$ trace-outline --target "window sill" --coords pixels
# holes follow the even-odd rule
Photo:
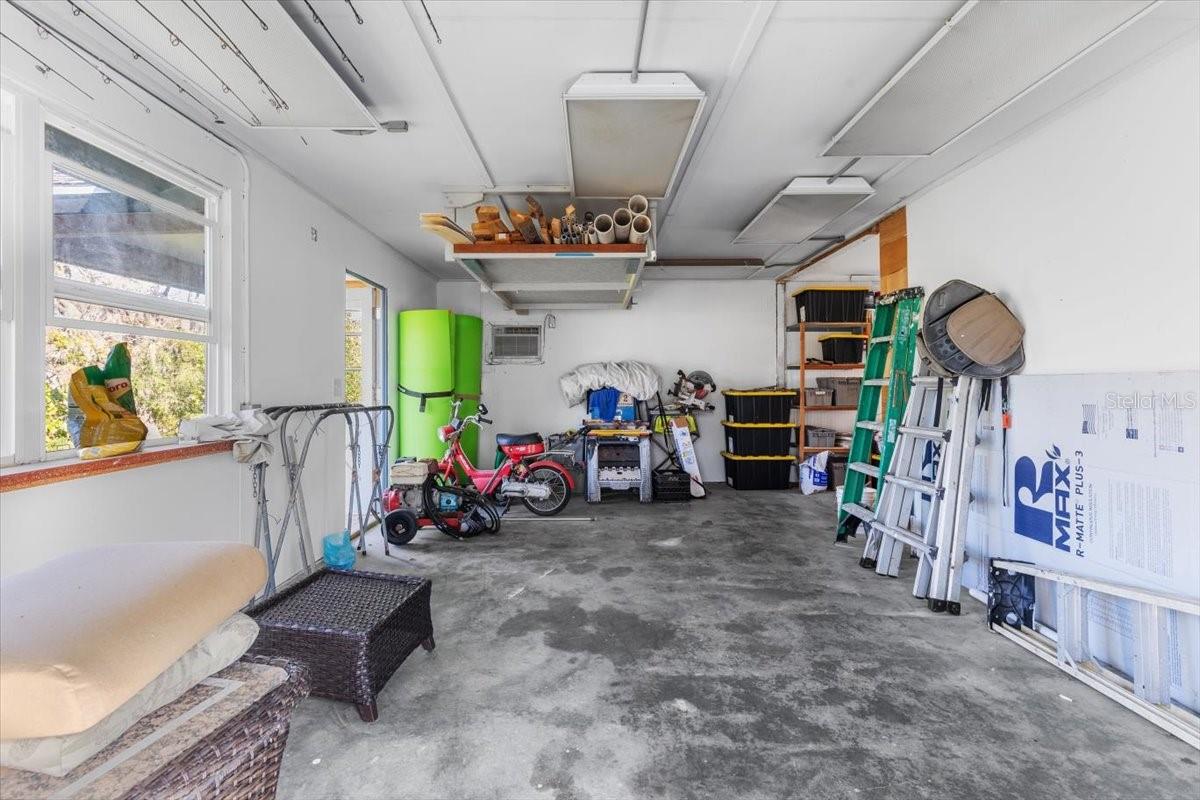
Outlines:
[[[233,441],[220,441],[195,444],[177,444],[154,447],[122,456],[84,461],[59,462],[51,465],[43,463],[11,467],[0,470],[0,493],[24,489],[170,462],[200,457],[232,450]]]

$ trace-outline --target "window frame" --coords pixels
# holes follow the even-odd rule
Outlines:
[[[45,373],[46,331],[51,327],[202,342],[205,346],[205,413],[217,413],[226,403],[226,356],[230,353],[231,323],[222,241],[229,222],[222,216],[226,188],[127,139],[48,104],[45,99],[5,80],[0,85],[16,99],[14,145],[17,164],[14,193],[19,199],[11,223],[13,262],[4,279],[12,287],[13,353],[13,407],[10,412],[13,428],[12,453],[0,453],[0,466],[44,462],[76,457],[78,450],[45,451]],[[53,228],[53,172],[56,168],[115,191],[204,227],[205,277],[205,305],[122,291],[54,275]],[[49,150],[45,144],[46,127],[50,125],[203,198],[204,215],[178,205]],[[206,322],[207,335],[60,317],[54,310],[55,297]],[[177,436],[146,440],[148,446],[175,443]]]

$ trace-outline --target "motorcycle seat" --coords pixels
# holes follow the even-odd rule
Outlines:
[[[538,444],[542,443],[542,438],[539,433],[512,434],[502,433],[496,435],[495,439],[497,446],[510,446],[519,445]]]

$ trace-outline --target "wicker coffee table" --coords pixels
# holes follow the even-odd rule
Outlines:
[[[253,606],[247,613],[259,623],[260,633],[250,652],[260,655],[293,658],[309,667],[311,694],[356,704],[361,719],[371,723],[379,717],[375,697],[406,657],[419,646],[433,651],[434,643],[430,611],[431,582],[427,579],[379,573],[323,569]]]

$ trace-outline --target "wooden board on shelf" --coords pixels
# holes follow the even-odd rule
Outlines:
[[[525,254],[548,255],[578,253],[593,253],[603,255],[638,255],[646,252],[646,245],[625,243],[604,245],[600,244],[576,244],[564,245],[542,244],[505,244],[493,243],[459,244],[454,245],[454,255],[490,256],[501,257],[505,255]]]
[[[809,406],[801,404],[792,407],[804,407],[808,413],[824,411],[857,411],[858,405],[829,405],[823,406],[817,405]]]

